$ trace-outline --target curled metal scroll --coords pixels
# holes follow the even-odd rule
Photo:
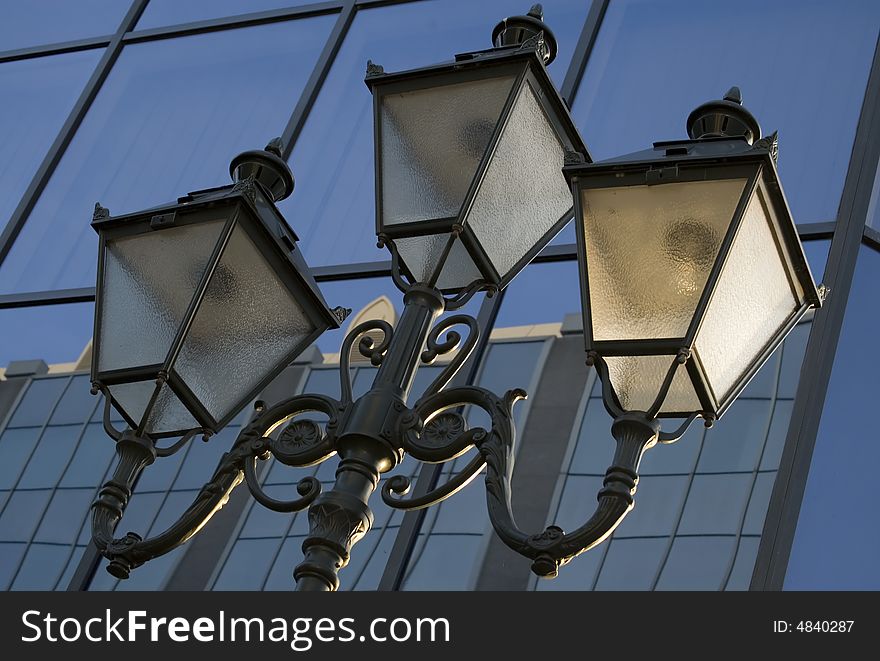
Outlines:
[[[245,480],[251,493],[255,500],[268,509],[279,512],[288,513],[301,511],[307,507],[320,495],[322,487],[320,481],[311,476],[304,477],[297,483],[297,491],[301,498],[293,500],[279,500],[268,495],[259,483],[256,473],[257,456],[244,463],[244,470]]]
[[[487,437],[487,431],[481,428],[468,429],[463,416],[454,409],[470,404],[482,407],[492,406],[490,399],[494,395],[480,388],[467,386],[443,391],[421,398],[409,415],[402,418],[400,431],[404,450],[416,459],[428,463],[443,463],[457,458],[482,441]],[[482,452],[476,456],[457,474],[447,482],[425,494],[408,499],[396,497],[408,494],[411,485],[408,477],[396,475],[385,482],[382,491],[382,499],[389,507],[407,510],[420,509],[441,502],[466,486],[482,471],[486,463]],[[525,391],[517,390],[510,396],[519,399],[526,397]]]
[[[485,467],[485,461],[481,455],[477,454],[461,471],[444,484],[421,496],[405,499],[394,497],[406,495],[410,491],[411,481],[407,476],[397,475],[390,478],[384,483],[381,493],[382,500],[391,508],[403,510],[417,510],[432,506],[439,503],[455,494],[473,481]]]
[[[350,357],[352,345],[357,338],[371,330],[379,330],[383,331],[383,337],[378,345],[374,345],[373,339],[369,337],[362,337],[358,344],[358,350],[360,354],[369,359],[374,366],[378,366],[382,361],[391,341],[393,333],[393,328],[387,321],[377,319],[364,322],[351,329],[343,341],[340,356],[340,372],[342,404],[350,404],[352,400],[352,386],[350,368]]]
[[[420,399],[424,399],[442,390],[452,379],[472,353],[477,343],[480,333],[478,322],[470,315],[458,314],[443,319],[432,329],[426,341],[426,348],[421,357],[422,362],[430,365],[439,355],[443,355],[457,348],[461,341],[461,335],[456,331],[449,329],[458,325],[466,325],[468,329],[468,334],[462,347],[449,363],[427,388]],[[441,340],[441,335],[449,330],[445,339]]]
[[[188,509],[165,531],[146,540],[131,532],[120,538],[114,538],[115,528],[123,514],[138,474],[158,455],[153,443],[148,437],[139,437],[131,433],[124,434],[116,444],[120,459],[113,476],[104,486],[93,506],[92,521],[93,538],[100,552],[111,561],[107,570],[118,578],[127,578],[132,569],[181,545],[205,525],[208,521],[227,501],[233,489],[245,479],[256,499],[268,507],[280,511],[298,511],[310,505],[320,493],[320,484],[313,478],[302,479],[297,487],[301,497],[291,501],[280,501],[270,497],[261,490],[256,478],[255,463],[257,459],[265,459],[277,448],[279,461],[292,466],[306,466],[322,461],[335,453],[335,437],[339,416],[345,409],[340,402],[324,395],[299,395],[291,398],[261,412],[251,423],[244,427],[230,450],[222,456],[210,480],[202,488]],[[269,434],[297,416],[309,412],[319,412],[328,415],[324,433],[312,436],[297,444],[268,438]]]

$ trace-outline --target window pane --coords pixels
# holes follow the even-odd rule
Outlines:
[[[3,291],[26,291],[94,285],[97,239],[89,225],[96,200],[118,215],[170,201],[190,191],[227,184],[229,160],[243,150],[263,147],[272,138],[282,133],[334,19],[331,15],[126,46],[0,270]]]
[[[265,584],[261,589],[267,590],[290,591],[295,585],[293,574],[294,567],[302,561],[303,554],[301,549],[304,537],[292,537],[285,540],[271,570],[265,580]],[[341,576],[347,574],[351,569],[350,565],[342,570]],[[362,541],[357,548],[361,550]]]
[[[86,547],[82,546],[77,546],[68,560],[67,566],[64,572],[57,582],[56,587],[57,590],[66,590],[72,579],[82,557]]]
[[[279,539],[262,539],[256,540],[242,539],[237,541],[226,561],[220,574],[213,587],[214,590],[259,590],[263,583],[274,560],[279,547]]]
[[[39,590],[44,591],[54,589],[57,580],[67,565],[71,547],[45,544],[32,544],[28,549],[11,589],[19,591],[29,590]]]
[[[310,4],[310,0],[187,0],[183,3],[178,0],[151,0],[137,24],[138,30],[225,17],[277,9],[282,9],[300,5]]]
[[[880,394],[877,377],[880,367],[880,354],[876,351],[877,329],[880,325],[880,309],[877,304],[877,284],[880,280],[880,254],[863,245],[857,266],[826,397],[784,585],[787,590],[880,590],[880,525],[876,524],[876,481],[861,475],[880,464],[880,447],[877,443],[876,426],[870,413],[876,410]],[[845,506],[834,494],[839,493],[842,485],[846,489]]]
[[[381,535],[377,544],[368,558],[364,569],[358,576],[353,590],[366,591],[376,590],[386,567],[397,533],[397,529],[391,529]],[[340,580],[347,581],[346,577]]]
[[[5,589],[13,578],[18,568],[25,551],[27,545],[23,543],[0,543],[0,589]]]
[[[101,424],[91,423],[87,427],[73,457],[68,466],[60,483],[60,487],[95,487],[101,484],[112,459],[116,454],[114,441],[107,436]],[[155,468],[157,461],[146,470],[149,471]],[[167,457],[164,461],[172,461]]]
[[[742,537],[739,543],[735,563],[729,578],[725,587],[726,590],[744,591],[749,589],[758,549],[760,541],[760,537]]]
[[[91,383],[89,375],[85,374],[74,377],[66,389],[64,394],[55,409],[49,423],[51,425],[83,424],[90,418],[96,405],[98,398],[90,393]]]
[[[69,41],[115,33],[131,4],[131,0],[52,0],[31,0],[24,2],[13,0],[0,0],[0,12],[4,16],[0,26],[0,50],[12,50],[38,45]]]
[[[0,107],[0,226],[5,225],[26,189],[103,52],[99,49],[4,63],[0,64],[0,97],[4,100]],[[10,26],[6,12],[0,9],[4,14],[4,20],[0,22],[0,49],[6,49],[4,33]],[[32,3],[14,3],[23,9],[32,7]],[[30,10],[36,18],[38,12]]]
[[[0,516],[0,541],[18,541],[25,542],[29,540],[41,518],[47,504],[52,494],[50,489],[29,491],[16,491],[11,494]]]
[[[60,479],[77,445],[82,429],[80,425],[70,425],[61,427],[49,427],[45,429],[37,447],[23,473],[18,487],[25,488],[54,487]]]
[[[174,489],[198,489],[211,478],[223,453],[229,450],[238,432],[239,427],[228,427],[207,442],[202,441],[200,437],[194,438],[185,457],[180,471],[174,483]]]
[[[430,535],[416,562],[412,563],[403,587],[406,591],[429,590],[456,591],[473,589],[476,568],[462,559],[476,556],[484,544],[482,535]]]
[[[7,429],[0,439],[0,489],[9,489],[15,486],[21,472],[35,447],[40,434],[40,428],[24,428],[20,429]]]
[[[738,531],[752,482],[752,474],[729,474],[725,475],[698,475],[694,477],[679,527],[677,532],[685,534],[732,534]]]
[[[94,303],[83,303],[7,309],[0,310],[0,367],[5,367],[12,360],[43,359],[47,364],[72,363],[78,360],[92,336],[94,317]]]
[[[59,398],[66,387],[69,380],[67,376],[58,378],[44,378],[34,379],[30,384],[27,391],[18,405],[8,427],[17,427],[40,426],[45,424]]]
[[[759,473],[756,477],[749,503],[746,518],[743,527],[743,533],[753,535],[761,535],[767,510],[776,476],[776,471],[768,473]]]
[[[374,156],[372,138],[372,97],[363,84],[364,68],[368,59],[381,64],[389,73],[452,60],[453,54],[484,49],[491,46],[491,30],[503,16],[522,14],[529,5],[518,0],[495,0],[477,3],[466,0],[448,0],[402,4],[359,11],[330,72],[290,160],[297,179],[297,192],[280,206],[293,223],[306,256],[312,265],[384,260],[389,253],[375,249]],[[549,69],[558,84],[563,78],[590,5],[582,0],[557,0],[544,3],[545,19],[559,41],[559,55]],[[340,182],[344,182],[345,194],[340,194]]]
[[[678,537],[673,544],[671,551],[657,586],[661,590],[720,590],[723,584],[736,542],[735,537]]]
[[[722,420],[706,434],[697,470],[701,472],[716,472],[749,471],[756,469],[765,442],[772,412],[770,400],[751,400],[743,399],[735,402]]]
[[[596,587],[599,590],[650,590],[660,561],[667,544],[666,539],[613,539],[610,544]]]
[[[785,0],[769,3],[759,0],[725,3],[680,0],[660,3],[647,0],[617,0],[610,4],[572,111],[596,160],[649,148],[653,141],[686,138],[685,121],[690,111],[703,102],[719,98],[733,85],[741,85],[745,106],[757,117],[766,134],[779,130],[779,170],[794,217],[800,223],[835,219],[878,31],[880,4],[867,0],[853,0],[843,4],[826,0]],[[730,26],[744,26],[745,17],[759,17],[749,36]],[[645,65],[656,60],[662,54],[661,67]],[[835,127],[833,131],[816,131],[817,126]],[[816,102],[818,85],[822,103]],[[829,35],[847,35],[844,40]]]
[[[56,491],[42,520],[35,536],[35,541],[70,545],[75,542],[81,527],[89,512],[89,507],[95,495],[95,489],[65,489]]]
[[[634,508],[615,532],[615,538],[668,535],[673,534],[687,489],[689,479],[685,476],[663,476],[640,478]],[[594,509],[593,503],[584,495],[583,502],[586,511],[581,515],[582,522],[586,521],[586,516],[591,515]]]

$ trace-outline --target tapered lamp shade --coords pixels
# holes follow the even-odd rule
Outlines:
[[[217,432],[278,373],[328,328],[338,327],[339,319],[327,306],[295,247],[295,237],[275,208],[271,191],[254,177],[223,188],[191,194],[177,204],[115,218],[99,210],[93,225],[100,235],[100,245],[93,380],[108,392],[112,402],[132,427],[155,436],[178,434],[195,427]]]
[[[566,167],[575,200],[581,268],[586,349],[603,358],[618,402],[626,410],[649,410],[673,366],[677,365],[659,414],[675,418],[702,411],[706,417],[719,417],[807,310],[821,303],[780,185],[775,165],[776,136],[753,145],[745,137],[714,136],[674,143],[658,143],[650,150],[598,164],[577,164]]]
[[[566,150],[587,153],[565,107],[548,75],[539,52],[527,49],[503,48],[459,57],[457,63],[390,75],[371,64],[366,81],[374,96],[376,155],[377,234],[396,248],[404,267],[413,280],[451,293],[480,281],[496,288],[504,287],[571,218],[571,194],[561,170]]]

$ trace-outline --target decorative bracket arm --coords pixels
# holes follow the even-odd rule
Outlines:
[[[517,527],[511,505],[511,482],[514,466],[514,431],[511,406],[525,394],[517,390],[509,391],[502,399],[479,388],[480,392],[479,401],[470,401],[485,410],[492,418],[492,432],[473,439],[487,465],[486,483],[488,511],[495,531],[504,543],[516,552],[531,559],[533,572],[542,577],[551,578],[556,576],[560,567],[581,553],[599,544],[613,532],[632,508],[638,480],[638,467],[643,453],[659,441],[660,424],[643,412],[625,412],[616,417],[611,431],[618,444],[612,464],[606,472],[603,486],[598,495],[598,505],[593,515],[580,527],[568,534],[557,526],[549,526],[539,534],[528,534]]]
[[[109,560],[108,571],[117,578],[127,579],[131,570],[178,547],[199,531],[227,501],[233,489],[247,477],[248,484],[256,499],[272,509],[289,512],[301,510],[309,506],[320,493],[320,483],[310,477],[300,481],[297,489],[301,497],[292,501],[280,501],[271,498],[262,491],[256,479],[255,463],[258,458],[267,459],[272,452],[284,465],[305,466],[317,463],[335,454],[335,431],[342,405],[334,399],[320,395],[301,395],[289,399],[263,412],[242,430],[232,448],[222,456],[212,477],[201,489],[188,509],[168,529],[156,536],[145,540],[132,531],[120,538],[114,538],[115,529],[124,512],[136,481],[142,470],[156,459],[157,451],[152,439],[128,431],[122,434],[117,443],[119,462],[111,479],[104,485],[92,507],[92,526],[93,538],[100,552]],[[270,433],[295,416],[315,410],[327,415],[326,434],[312,433],[317,426],[312,420],[295,421],[276,439],[267,438]]]

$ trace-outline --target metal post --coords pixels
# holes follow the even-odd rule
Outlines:
[[[407,410],[405,402],[418,366],[421,352],[433,323],[444,307],[442,296],[437,290],[413,285],[404,296],[405,308],[370,391],[356,401],[342,426],[337,443],[340,460],[333,489],[320,495],[309,508],[310,533],[303,544],[304,560],[294,570],[298,591],[336,591],[339,585],[338,571],[348,563],[351,549],[371,528],[374,518],[367,502],[379,483],[379,475],[392,469],[404,458],[400,443],[393,433],[399,419]]]

